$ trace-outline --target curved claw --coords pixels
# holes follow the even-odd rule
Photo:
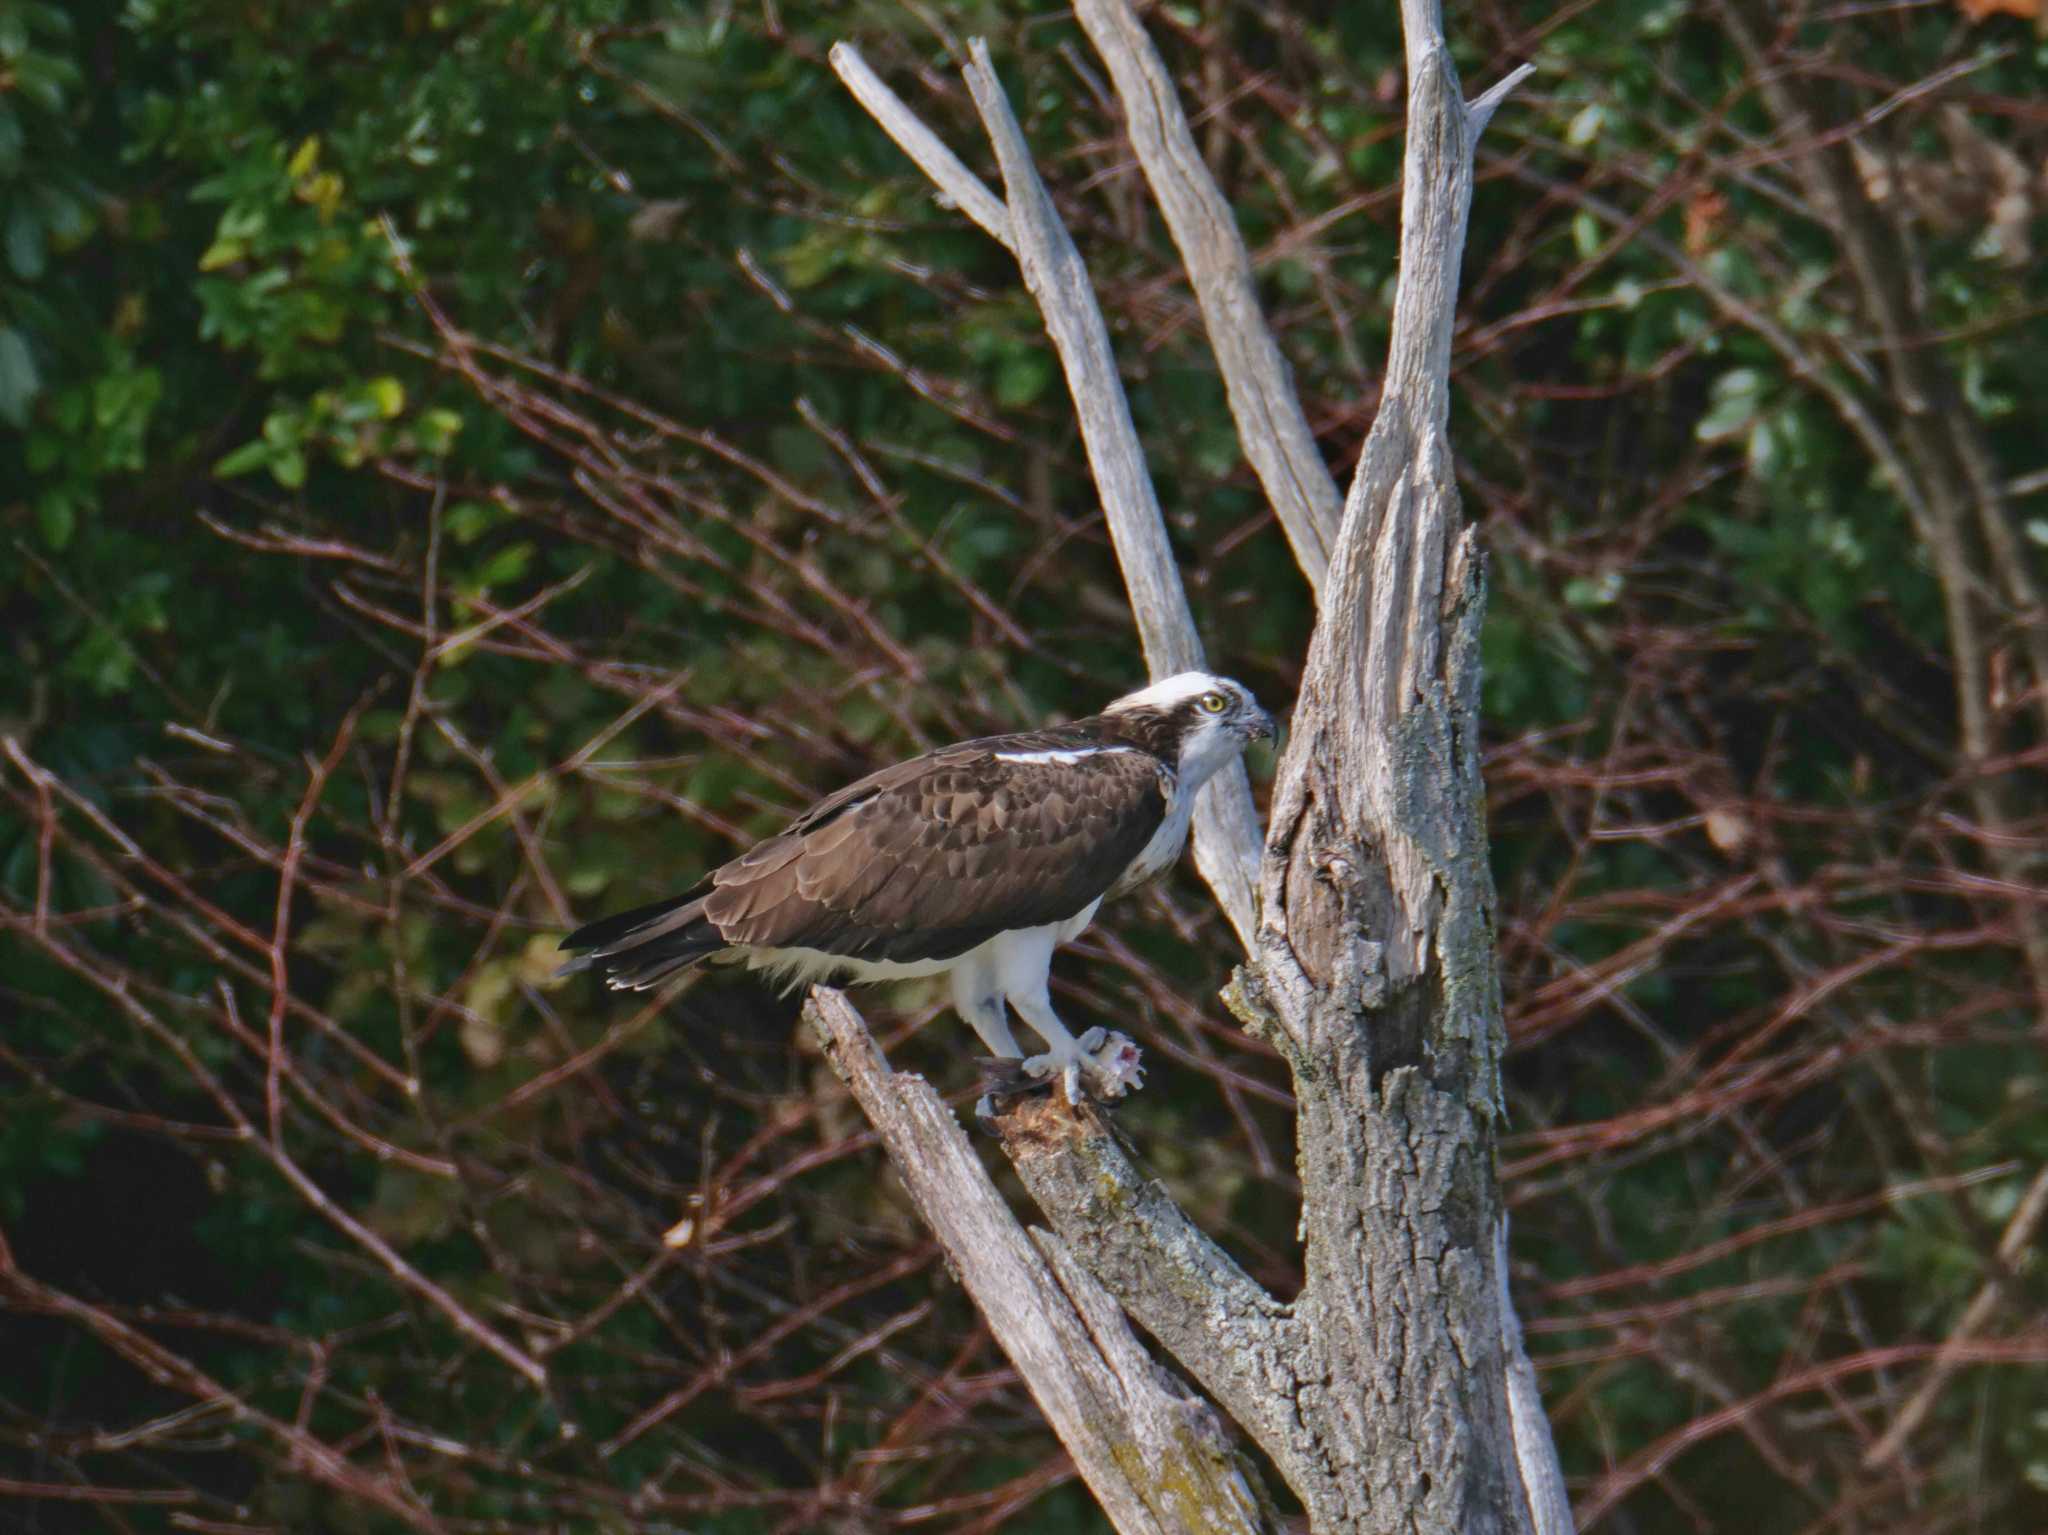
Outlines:
[[[1077,1105],[1083,1101],[1082,1076],[1083,1068],[1093,1063],[1078,1041],[1068,1041],[1063,1045],[1021,1062],[1021,1069],[1028,1076],[1037,1080],[1055,1078],[1068,1103]]]
[[[1123,1036],[1097,1026],[1076,1040],[1014,1064],[1020,1074],[1036,1083],[1055,1078],[1068,1103],[1078,1105],[1086,1098],[1112,1103],[1143,1084],[1138,1048]]]

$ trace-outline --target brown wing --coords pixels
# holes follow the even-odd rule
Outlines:
[[[952,958],[1001,932],[1064,920],[1103,895],[1142,849],[1165,816],[1166,793],[1159,761],[1141,750],[1106,748],[1061,730],[964,743],[882,771],[824,800],[786,830],[713,873],[701,912],[726,943],[765,947],[803,947],[859,959],[907,961]]]

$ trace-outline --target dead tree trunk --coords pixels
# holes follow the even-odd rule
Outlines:
[[[1460,523],[1447,428],[1450,345],[1476,135],[1518,74],[1470,105],[1462,99],[1433,0],[1402,0],[1410,84],[1400,283],[1382,402],[1336,528],[1330,491],[1254,302],[1242,245],[1196,156],[1166,75],[1125,0],[1078,0],[1077,9],[1122,95],[1135,152],[1168,213],[1228,381],[1240,433],[1322,603],[1266,835],[1260,840],[1242,775],[1214,784],[1197,822],[1197,861],[1251,952],[1225,1000],[1290,1062],[1298,1104],[1306,1286],[1291,1306],[1274,1300],[1131,1164],[1098,1111],[1032,1101],[1001,1117],[1004,1150],[1060,1236],[1033,1278],[1023,1242],[964,1239],[963,1212],[990,1209],[978,1163],[934,1149],[951,1129],[918,1112],[924,1085],[888,1074],[842,1000],[821,996],[811,1014],[975,1297],[1119,1529],[1268,1527],[1225,1465],[1163,1428],[1154,1382],[1113,1403],[1095,1386],[1077,1415],[1075,1380],[1104,1378],[1096,1358],[1135,1358],[1128,1323],[1070,1282],[1085,1269],[1268,1454],[1321,1531],[1567,1532],[1571,1516],[1505,1285],[1505,1235],[1495,1167],[1502,1026],[1477,741],[1482,562]],[[1084,269],[1044,192],[982,48],[968,77],[997,153],[1008,195],[997,199],[843,46],[833,56],[843,80],[952,200],[1016,254],[1062,360],[1154,675],[1199,663],[1201,655]]]

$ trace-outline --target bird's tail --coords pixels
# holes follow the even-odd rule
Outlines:
[[[613,989],[644,990],[728,945],[705,915],[703,893],[693,892],[629,910],[576,929],[562,940],[559,947],[576,955],[556,971],[564,975],[595,968]]]

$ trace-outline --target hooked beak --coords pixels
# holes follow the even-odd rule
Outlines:
[[[1262,710],[1247,722],[1244,728],[1247,739],[1272,741],[1276,739],[1276,725],[1271,715]]]

